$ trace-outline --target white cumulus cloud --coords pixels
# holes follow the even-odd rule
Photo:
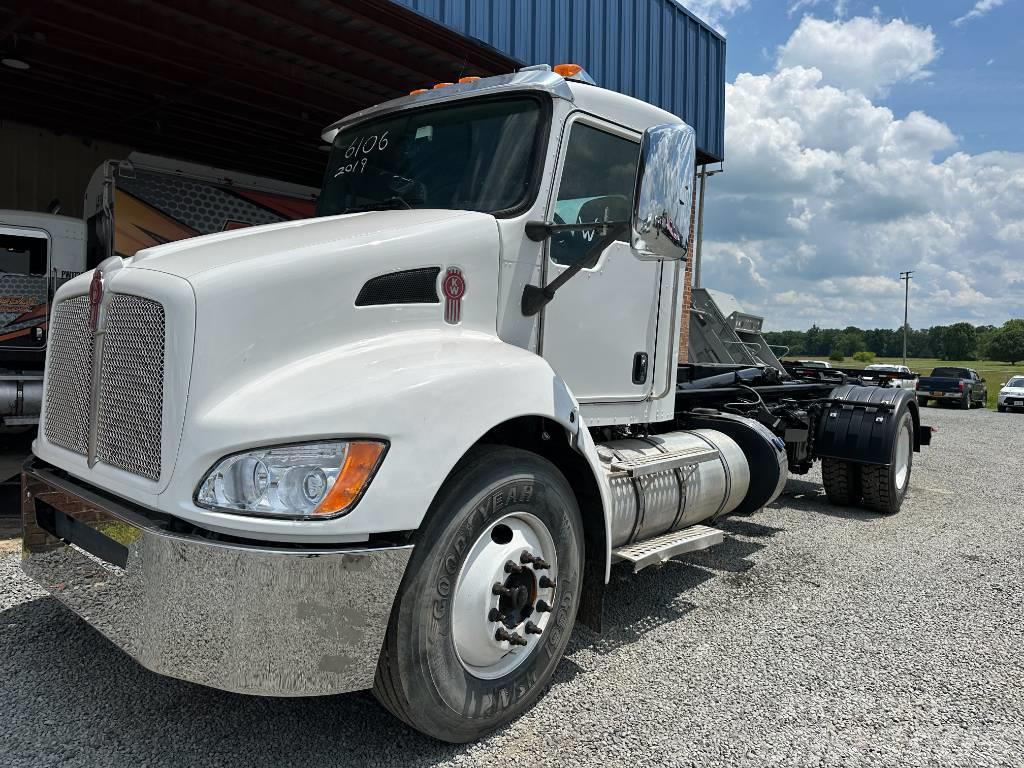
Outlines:
[[[877,18],[855,17],[848,20],[825,21],[806,15],[789,39],[779,50],[778,63],[783,68],[797,66],[814,67],[821,71],[826,83],[845,89],[857,89],[869,96],[885,93],[890,86],[898,82],[923,78],[930,74],[925,67],[940,54],[931,28],[917,26],[898,19],[884,23]]]
[[[992,10],[1004,4],[1005,0],[978,0],[970,11],[952,21],[953,26],[960,26],[969,20],[983,16]]]
[[[726,172],[708,180],[702,273],[704,285],[732,292],[751,310],[764,315],[770,328],[850,325],[896,327],[902,322],[903,294],[899,271],[916,270],[911,296],[911,323],[917,327],[959,321],[999,323],[1024,311],[1024,153],[1002,152],[966,153],[949,126],[919,110],[900,115],[874,100],[865,84],[827,76],[832,57],[821,63],[806,55],[795,65],[782,58],[774,73],[738,75],[726,88]],[[903,70],[911,77],[935,57],[933,52]]]
[[[749,8],[751,0],[684,0],[683,5],[689,10],[715,29],[724,34],[725,30],[723,26],[724,20],[736,14]]]

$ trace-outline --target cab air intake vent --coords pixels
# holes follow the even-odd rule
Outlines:
[[[437,279],[441,267],[426,267],[389,273],[368,280],[362,287],[355,301],[355,306],[367,306],[397,304],[416,304],[420,303],[433,304],[440,303],[437,291]]]

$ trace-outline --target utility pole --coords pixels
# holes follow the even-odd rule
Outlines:
[[[903,365],[906,366],[907,362],[907,348],[908,326],[909,289],[909,286],[913,271],[900,272],[900,279],[905,282],[905,308],[903,330]]]

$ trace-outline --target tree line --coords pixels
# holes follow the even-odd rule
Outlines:
[[[945,360],[977,360],[981,359],[1005,361],[1013,364],[1024,359],[1024,319],[1012,319],[1000,327],[989,325],[976,326],[966,322],[935,326],[923,329],[910,328],[907,337],[907,357],[934,358]],[[903,353],[903,329],[862,329],[851,325],[842,329],[820,328],[815,325],[805,331],[769,331],[764,334],[769,344],[788,348],[788,356],[846,358],[862,352],[868,352],[881,357],[900,357]]]

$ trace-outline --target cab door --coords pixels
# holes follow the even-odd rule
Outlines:
[[[626,235],[587,262],[586,267],[559,289],[555,298],[543,310],[541,352],[582,403],[608,403],[645,400],[652,392],[662,269],[661,261],[640,261],[633,256]],[[556,223],[578,223],[630,220],[640,149],[641,135],[587,116],[578,116],[567,126],[555,194],[547,219]],[[594,230],[555,235],[546,243],[546,283],[550,283],[585,254],[598,233]]]

